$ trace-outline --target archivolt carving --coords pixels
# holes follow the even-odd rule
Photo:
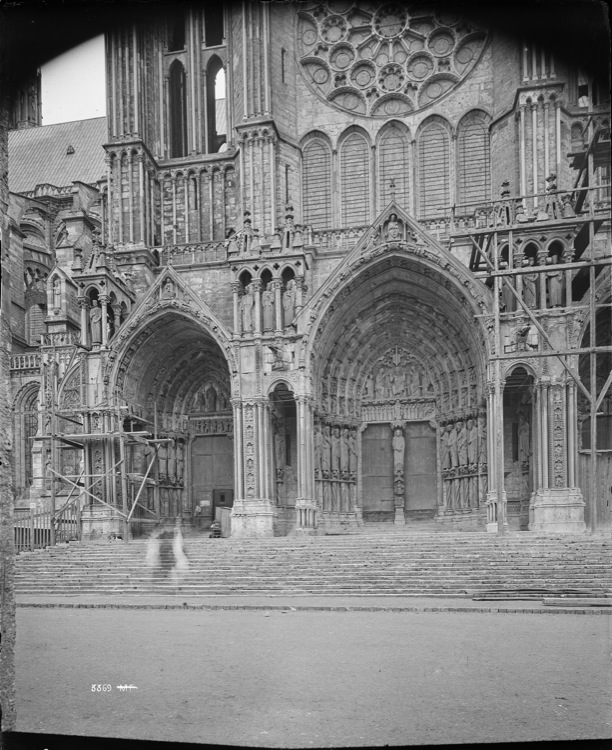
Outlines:
[[[428,237],[423,239],[430,245],[418,246],[404,242],[396,243],[385,242],[365,249],[359,244],[345,260],[341,268],[332,275],[327,283],[305,308],[301,316],[304,335],[301,343],[300,360],[305,365],[308,350],[314,351],[335,310],[368,275],[385,267],[375,261],[379,258],[384,258],[383,264],[412,271],[415,275],[429,279],[437,286],[443,284],[447,294],[473,315],[488,312],[490,305],[490,294],[484,285],[470,279],[469,272]],[[489,342],[483,325],[475,319],[473,330],[484,355],[489,349]],[[415,230],[420,237],[422,230],[415,224]],[[378,221],[381,226],[385,218],[381,216]],[[463,288],[458,287],[458,281]]]
[[[238,372],[237,355],[230,341],[232,336],[223,324],[206,305],[197,298],[183,283],[179,275],[170,267],[166,267],[163,271],[152,288],[135,309],[113,341],[108,364],[110,380],[113,373],[116,387],[123,388],[126,373],[134,356],[145,340],[154,333],[153,323],[169,312],[177,312],[196,322],[201,329],[213,338],[225,355],[231,373]]]

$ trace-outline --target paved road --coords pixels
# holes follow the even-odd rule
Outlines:
[[[263,611],[36,609],[18,608],[17,691],[18,731],[24,731],[276,747],[314,747],[547,740],[612,737],[611,617],[549,614]],[[91,692],[92,683],[112,685],[111,692]],[[117,685],[134,684],[139,689],[120,693]]]

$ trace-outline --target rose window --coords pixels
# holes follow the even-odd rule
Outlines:
[[[380,6],[366,0],[330,0],[326,3],[303,2],[301,6],[298,24],[298,49],[302,68],[308,82],[326,101],[351,113],[375,116],[403,115],[430,105],[460,83],[469,73],[481,55],[486,39],[485,32],[452,12],[390,3]]]

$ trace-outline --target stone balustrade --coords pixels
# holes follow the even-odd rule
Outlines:
[[[214,263],[221,263],[227,261],[227,250],[226,241],[216,241],[218,242],[200,243],[193,243],[151,248],[158,256],[160,265],[165,266],[170,265],[175,266]]]
[[[39,369],[41,364],[41,356],[37,353],[32,353],[30,354],[22,354],[11,356],[10,361],[10,370],[22,370]]]

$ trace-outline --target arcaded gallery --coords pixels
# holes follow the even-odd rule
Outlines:
[[[62,511],[52,533],[62,536],[62,518],[71,516],[83,540],[107,533],[141,535],[160,521],[204,532],[218,519],[227,537],[349,533],[362,526],[387,524],[454,531],[575,533],[612,527],[612,390],[609,86],[542,44],[487,25],[462,6],[333,1],[316,3],[243,2],[170,6],[145,22],[121,25],[106,32],[107,117],[41,126],[39,78],[31,76],[15,102],[9,136],[10,248],[14,284],[12,374],[17,505]]]

